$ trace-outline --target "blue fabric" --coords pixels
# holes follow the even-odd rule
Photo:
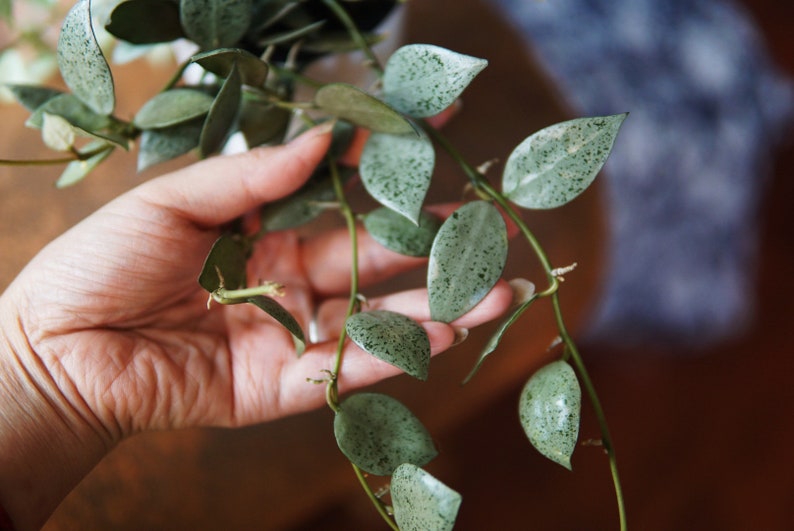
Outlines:
[[[525,36],[529,46],[572,107],[575,116],[630,112],[605,170],[611,236],[608,275],[592,332],[595,337],[617,342],[660,341],[698,345],[726,338],[746,324],[754,306],[752,291],[760,199],[771,154],[792,111],[792,84],[777,73],[764,50],[762,39],[745,12],[726,0],[492,0]]]

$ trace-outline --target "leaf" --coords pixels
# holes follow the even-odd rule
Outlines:
[[[510,284],[519,297],[517,301],[514,300],[518,305],[510,315],[502,321],[483,348],[474,366],[462,383],[464,385],[470,381],[479,370],[484,362],[497,348],[507,330],[513,325],[524,312],[538,297],[535,293],[534,284],[523,279],[517,279],[510,282]]]
[[[211,293],[222,287],[228,289],[240,289],[246,286],[246,268],[248,249],[244,242],[237,236],[232,234],[224,234],[216,240],[206,258],[198,280],[201,287]]]
[[[111,130],[112,122],[108,116],[97,114],[72,94],[59,94],[47,100],[33,112],[26,122],[26,126],[36,128],[44,128],[44,114],[55,115],[61,117],[74,126],[75,133],[81,136],[97,138],[115,144],[128,150],[128,138]]]
[[[18,84],[3,85],[13,94],[17,101],[29,111],[33,111],[51,99],[63,93],[58,90],[42,86]]]
[[[456,100],[477,74],[488,65],[486,60],[461,54],[436,46],[424,44],[414,44],[400,47],[388,60],[384,71],[383,82],[385,101],[399,111],[417,118],[435,115],[447,108]]]
[[[162,128],[185,122],[204,115],[208,112],[214,100],[212,96],[204,92],[185,88],[178,88],[159,93],[145,103],[138,112],[132,122],[139,128],[146,129]]]
[[[129,0],[120,3],[113,10],[105,29],[117,38],[132,44],[152,44],[168,42],[184,37],[179,14],[179,4],[171,0]]]
[[[262,229],[269,232],[294,228],[305,224],[314,219],[326,209],[325,202],[332,201],[336,198],[332,180],[326,176],[326,178],[317,179],[313,178],[298,191],[283,199],[263,206],[260,217]]]
[[[360,393],[351,396],[343,401],[334,419],[334,431],[338,446],[346,457],[364,471],[381,476],[391,475],[398,466],[404,463],[410,463],[420,467],[438,455],[428,432],[418,419],[400,402],[386,395],[375,393]]]
[[[90,152],[97,150],[104,145],[107,149],[102,149],[98,151],[92,156],[84,160],[78,160],[69,163],[64,170],[55,184],[56,188],[63,188],[74,185],[82,180],[112,153],[113,147],[101,141],[96,141],[87,145],[83,151]]]
[[[438,217],[427,212],[420,212],[418,225],[414,224],[405,217],[386,207],[382,207],[371,212],[365,216],[363,221],[365,229],[378,243],[391,250],[407,256],[424,257],[429,255],[433,241],[442,223]]]
[[[503,174],[502,186],[505,196],[522,207],[536,209],[550,209],[567,203],[584,191],[593,181],[609,155],[620,127],[628,114],[576,119],[552,125],[531,135],[517,146],[507,160]]]
[[[47,113],[43,113],[42,138],[45,145],[52,150],[64,152],[70,151],[73,146],[76,137],[75,128],[66,120],[60,116]]]
[[[531,443],[542,455],[570,470],[571,466],[570,459],[575,447],[579,432],[581,405],[581,390],[574,371],[567,362],[560,360],[551,363],[538,370],[529,380],[521,392],[519,404],[519,415],[521,424]]]
[[[403,215],[416,225],[424,199],[430,184],[435,163],[435,152],[431,142],[423,132],[418,136],[414,134],[398,135],[379,133],[372,133],[368,139],[360,157],[359,170],[363,184],[370,195],[383,205]]]
[[[344,83],[332,83],[323,86],[316,93],[314,99],[315,105],[332,115],[376,132],[398,134],[415,133],[415,128],[406,118],[382,101],[354,86]]]
[[[251,20],[252,6],[251,0],[180,0],[180,16],[182,26],[188,38],[196,43],[204,50],[208,50],[233,46],[245,33]]]
[[[432,246],[428,268],[428,289],[431,317],[434,321],[451,322],[470,310],[485,297],[500,277],[506,262],[508,245],[506,226],[500,213],[491,203],[484,201],[475,201],[462,206],[449,217],[440,228]]]
[[[425,330],[416,322],[403,314],[382,310],[373,310],[352,315],[346,320],[345,329],[351,340],[361,348],[375,357],[399,368],[408,374],[422,380],[427,380],[431,353],[429,339]]]
[[[235,64],[239,70],[241,82],[246,85],[259,87],[264,85],[269,69],[268,64],[246,50],[235,48],[222,48],[198,54],[192,57],[191,61],[200,65],[206,70],[223,79],[228,78]]]
[[[286,328],[292,336],[296,350],[297,356],[301,356],[305,349],[305,339],[304,332],[295,318],[280,304],[272,298],[260,295],[246,299],[248,302],[260,308]]]
[[[278,141],[285,135],[291,116],[291,111],[272,104],[249,100],[244,98],[240,113],[238,127],[243,134],[249,147],[259,146],[269,142]]]
[[[142,171],[156,164],[170,160],[186,153],[198,146],[204,120],[200,118],[169,127],[142,131],[137,166],[138,171]]]
[[[406,463],[401,465],[395,470],[391,480],[391,495],[395,519],[400,531],[452,531],[462,499],[461,495],[422,469],[411,464]]]
[[[111,115],[115,106],[114,88],[112,74],[96,39],[92,26],[90,0],[79,0],[66,15],[61,30],[57,47],[57,61],[64,81],[76,96],[99,115]]]
[[[199,144],[201,156],[205,157],[221,149],[229,135],[239,112],[242,92],[239,69],[234,65],[223,83],[211,106],[203,125]]]

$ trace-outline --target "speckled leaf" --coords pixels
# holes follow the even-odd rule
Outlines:
[[[408,408],[398,401],[386,395],[375,393],[360,393],[351,396],[342,402],[341,406],[334,419],[334,432],[339,448],[349,460],[365,471],[375,475],[390,476],[399,465],[406,463],[423,466],[437,455],[437,451],[427,430]]]
[[[10,85],[2,85],[11,92],[17,101],[29,111],[33,111],[43,104],[47,101],[63,93],[58,90],[46,87],[33,85],[9,84]]]
[[[506,225],[500,213],[491,203],[484,201],[474,201],[462,206],[451,215],[440,228],[432,246],[428,268],[428,289],[431,319],[450,323],[470,310],[485,297],[500,277],[506,262],[508,247]]]
[[[216,240],[207,256],[198,280],[200,285],[209,292],[213,292],[222,287],[229,289],[240,289],[246,286],[246,272],[247,248],[237,235],[226,234],[221,236]]]
[[[241,83],[251,86],[262,86],[265,82],[268,72],[268,64],[246,50],[235,48],[222,48],[198,54],[192,57],[191,61],[199,64],[206,70],[221,78],[227,78],[235,64],[239,70]]]
[[[521,424],[531,443],[544,456],[570,470],[571,466],[570,459],[575,447],[579,432],[581,403],[581,390],[574,371],[568,363],[560,360],[551,363],[538,370],[529,380],[521,392],[519,404],[519,415]]]
[[[572,200],[585,190],[593,181],[608,157],[619,129],[627,114],[609,116],[581,118],[559,123],[543,129],[530,136],[517,146],[508,158],[504,169],[502,186],[505,195],[515,203],[526,208],[539,209],[555,208]]]
[[[386,207],[381,207],[371,212],[364,217],[363,223],[367,231],[375,240],[388,249],[404,255],[420,257],[428,256],[434,239],[442,223],[440,219],[436,216],[424,211],[420,213],[418,225],[414,224],[405,217]]]
[[[141,136],[137,166],[138,171],[142,171],[156,164],[170,160],[186,153],[198,146],[204,120],[200,118],[187,122],[165,128],[148,130],[144,130]]]
[[[242,37],[248,28],[251,18],[251,0],[180,0],[180,14],[182,26],[188,38],[198,44],[202,50],[208,50],[232,46]]]
[[[113,150],[112,146],[102,141],[95,141],[87,145],[82,151],[87,152],[91,152],[99,149],[105,146],[105,149],[102,149],[92,156],[85,160],[72,161],[68,164],[55,184],[56,188],[64,188],[70,186],[79,182],[83,179],[111,154]]]
[[[383,82],[385,101],[401,112],[416,117],[427,117],[437,114],[447,108],[456,100],[477,74],[487,66],[487,60],[461,54],[436,46],[424,44],[413,44],[399,48],[389,59],[385,68]]]
[[[406,463],[399,466],[392,476],[390,489],[395,519],[400,531],[452,531],[462,499],[461,495],[422,469],[411,464]]]
[[[346,332],[352,341],[365,351],[382,360],[399,368],[408,374],[422,380],[427,380],[431,353],[429,339],[425,330],[416,322],[403,314],[382,310],[373,310],[352,315],[346,321],[345,326]]]
[[[213,97],[204,92],[185,88],[178,88],[159,93],[146,102],[137,113],[133,121],[136,126],[142,129],[150,129],[168,127],[205,115],[209,110],[213,102]]]
[[[385,103],[355,86],[343,83],[333,83],[324,86],[317,91],[314,100],[316,106],[330,114],[376,132],[398,134],[415,133],[415,128],[406,118]]]
[[[430,184],[435,163],[435,152],[431,142],[424,133],[417,134],[396,135],[381,133],[372,133],[366,143],[360,157],[359,170],[362,181],[369,194],[381,204],[403,215],[413,223],[417,224],[424,199]]]
[[[270,231],[284,230],[298,227],[305,224],[314,219],[326,209],[325,203],[336,199],[332,179],[327,175],[325,178],[313,178],[298,191],[281,200],[265,205],[261,211],[260,217],[263,230]]]
[[[104,28],[111,34],[124,41],[134,44],[151,44],[169,42],[184,37],[184,33],[181,26],[179,12],[179,3],[172,0],[129,0],[120,3],[112,11],[110,19]]]
[[[114,86],[111,72],[99,46],[93,30],[90,7],[90,0],[79,0],[66,15],[61,30],[57,47],[57,59],[60,71],[65,82],[75,95],[95,112],[102,115],[108,115],[112,113],[115,106]]]
[[[215,98],[203,125],[199,144],[201,157],[205,157],[220,150],[227,139],[236,120],[240,107],[242,93],[239,69],[233,66]]]
[[[282,325],[292,336],[297,355],[299,356],[305,351],[305,337],[302,328],[294,317],[279,303],[270,297],[262,296],[258,296],[247,299],[248,302],[260,308]]]

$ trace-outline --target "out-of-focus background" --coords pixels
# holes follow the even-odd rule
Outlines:
[[[632,530],[794,530],[794,459],[788,450],[794,433],[794,388],[791,384],[794,313],[794,220],[792,214],[794,150],[783,114],[789,111],[787,76],[794,76],[794,6],[771,0],[732,2],[667,2],[668,9],[654,12],[662,29],[641,18],[625,17],[616,27],[635,29],[635,36],[611,35],[606,23],[615,19],[601,1],[578,1],[591,24],[560,36],[553,9],[575,9],[574,1],[525,2],[470,0],[412,0],[406,8],[405,41],[428,42],[489,59],[490,64],[465,94],[463,111],[447,128],[449,136],[474,163],[505,156],[524,136],[546,125],[598,109],[632,112],[605,175],[576,202],[556,211],[526,214],[556,265],[580,264],[563,285],[562,307],[577,336],[606,411],[617,451]],[[380,529],[379,521],[333,441],[330,412],[320,411],[240,430],[192,430],[141,435],[123,443],[67,498],[46,526],[47,530],[130,529],[256,529],[293,531]],[[539,304],[512,331],[503,352],[493,356],[470,385],[459,387],[490,327],[474,332],[465,343],[433,362],[430,386],[398,377],[376,387],[406,402],[430,428],[441,453],[428,469],[465,496],[456,529],[555,530],[616,529],[617,517],[607,462],[598,446],[578,447],[571,473],[541,457],[530,446],[517,422],[516,401],[523,382],[548,355],[543,354],[554,334],[550,311]],[[44,244],[115,195],[184,161],[135,174],[134,155],[119,154],[81,185],[54,191],[58,170],[0,167],[0,286],[4,286]],[[171,74],[140,61],[117,70],[121,114],[130,116]],[[1,107],[0,158],[46,156],[36,133],[22,128],[26,113],[15,107]],[[671,97],[690,77],[673,78],[682,63],[703,74],[696,97]],[[527,253],[519,249],[511,262],[510,273],[540,278]],[[599,437],[592,411],[585,402],[581,441]],[[652,175],[648,166],[670,157],[670,175]],[[744,89],[747,100],[727,100],[729,79]],[[439,161],[454,187],[462,183],[449,160]],[[661,147],[672,135],[684,139],[682,150]],[[584,60],[595,47],[604,53],[602,63]],[[723,181],[713,169],[732,156]],[[629,2],[623,15],[655,2]],[[728,125],[711,135],[702,123]],[[662,47],[648,35],[669,36]],[[671,14],[674,5],[698,7]],[[676,31],[689,26],[688,43]],[[694,206],[683,208],[681,201],[695,196]],[[683,294],[662,295],[684,285]]]

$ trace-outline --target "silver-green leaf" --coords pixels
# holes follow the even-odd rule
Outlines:
[[[96,39],[92,25],[90,0],[79,0],[66,15],[61,30],[57,47],[57,62],[64,81],[76,96],[98,114],[105,115],[111,114],[115,106],[114,86],[111,71]]]
[[[214,100],[209,94],[201,91],[185,88],[178,88],[159,93],[153,97],[143,105],[134,118],[133,122],[138,128],[143,129],[163,128],[182,123],[206,114],[209,110]]]
[[[419,135],[414,134],[396,135],[381,133],[373,133],[368,139],[360,156],[359,170],[363,184],[370,195],[381,204],[404,216],[416,225],[425,196],[430,185],[435,164],[435,152],[429,139],[423,132]]]
[[[489,201],[475,201],[462,206],[451,215],[440,228],[432,246],[428,268],[428,290],[431,319],[450,323],[470,310],[485,297],[501,276],[506,262],[508,246],[506,225],[500,213]]]
[[[241,79],[239,70],[235,64],[231,68],[228,76],[224,81],[210,108],[203,125],[199,144],[201,157],[205,157],[221,149],[228,138],[239,112],[242,95]]]
[[[523,207],[534,209],[548,209],[560,206],[572,200],[580,194],[591,184],[606,161],[611,151],[619,129],[627,113],[608,116],[580,118],[552,125],[531,135],[516,147],[507,160],[503,174],[502,188],[504,193],[510,200]]]
[[[345,326],[346,332],[352,341],[365,351],[382,360],[399,368],[408,374],[422,380],[427,380],[431,352],[429,339],[425,330],[416,322],[403,314],[382,310],[373,310],[352,315],[346,321]]]
[[[420,212],[417,226],[403,216],[386,207],[381,207],[367,214],[363,220],[364,226],[367,231],[378,243],[391,250],[407,256],[424,257],[428,256],[434,239],[442,222],[437,216],[424,211]]]
[[[329,114],[349,121],[357,125],[376,132],[396,134],[403,134],[414,133],[415,128],[406,118],[385,103],[355,86],[343,83],[333,83],[322,86],[316,93],[314,99],[315,105]]]
[[[239,69],[242,83],[251,86],[261,87],[265,82],[269,68],[267,64],[256,56],[245,50],[236,48],[222,48],[201,53],[192,57],[191,61],[199,64],[206,70],[221,78],[227,78],[234,65]]]
[[[406,463],[401,465],[394,471],[391,481],[391,495],[395,519],[400,531],[452,531],[462,499],[461,495],[422,469],[414,465]]]
[[[532,445],[544,456],[570,470],[571,466],[570,459],[575,447],[579,431],[581,408],[581,390],[574,371],[567,362],[560,360],[551,363],[538,370],[528,381],[521,392],[519,404],[519,414],[520,422]]]
[[[487,66],[487,60],[457,53],[441,47],[424,44],[413,44],[399,48],[388,60],[384,71],[383,82],[385,101],[399,111],[414,117],[427,117],[437,114],[447,108],[456,100],[477,74]]]
[[[395,399],[379,393],[360,393],[351,396],[343,401],[334,419],[334,433],[339,448],[348,459],[363,470],[375,475],[390,476],[399,465],[407,462],[421,467],[435,457],[437,452],[430,435],[422,424],[407,407]]]
[[[204,120],[199,118],[165,128],[144,130],[141,136],[137,165],[138,171],[142,171],[156,164],[173,159],[190,151],[198,146]]]
[[[64,170],[55,184],[56,188],[64,188],[75,184],[83,179],[111,154],[114,148],[103,141],[96,141],[88,144],[82,151],[87,153],[92,152],[96,153],[84,160],[77,160],[69,163]]]
[[[252,0],[180,0],[180,12],[181,24],[188,38],[198,44],[202,50],[207,50],[232,46],[244,35],[250,24],[252,12]]]

